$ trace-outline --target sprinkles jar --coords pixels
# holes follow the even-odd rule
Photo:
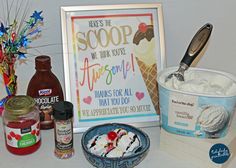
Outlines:
[[[34,152],[39,148],[41,144],[40,127],[40,123],[39,112],[35,102],[33,98],[29,97],[30,96],[18,95],[20,96],[15,96],[11,98],[5,103],[3,117],[5,140],[6,147],[8,150],[10,152],[17,155],[23,155],[30,154]]]
[[[56,157],[60,159],[67,159],[72,157],[74,153],[73,142],[73,104],[67,101],[58,101],[60,102],[56,102],[53,106],[54,124],[55,148],[55,150],[54,152]]]

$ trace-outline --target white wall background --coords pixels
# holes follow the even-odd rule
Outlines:
[[[192,37],[201,26],[208,22],[213,23],[214,29],[208,46],[203,56],[194,63],[198,67],[213,69],[229,72],[236,75],[236,13],[236,0],[169,0],[118,0],[85,0],[29,0],[31,7],[29,12],[29,16],[34,10],[43,10],[44,20],[45,26],[44,24],[43,36],[38,40],[33,42],[32,45],[37,46],[49,44],[53,44],[46,47],[38,47],[36,51],[29,51],[37,55],[43,54],[51,56],[53,71],[60,81],[64,89],[63,61],[62,60],[63,55],[62,50],[61,30],[60,11],[60,6],[79,5],[115,4],[140,3],[154,3],[158,2],[162,3],[163,7],[164,24],[167,67],[178,65]],[[18,94],[25,94],[28,83],[34,73],[34,57],[28,57],[29,59],[28,63],[17,66],[18,84]],[[6,1],[4,0],[0,0],[0,5]],[[1,87],[0,97],[2,97],[1,93],[3,89]],[[3,17],[0,10],[0,17]]]

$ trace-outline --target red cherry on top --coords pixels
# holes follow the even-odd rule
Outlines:
[[[147,30],[147,25],[146,24],[142,22],[142,23],[139,24],[139,28],[138,26],[140,32],[145,33]]]
[[[113,131],[109,132],[107,135],[108,139],[112,141],[116,139],[117,137],[117,133]]]

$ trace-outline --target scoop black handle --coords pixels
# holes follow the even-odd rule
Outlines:
[[[213,25],[209,23],[207,23],[199,29],[197,33],[196,33],[191,41],[183,58],[180,64],[185,64],[185,66],[189,67],[192,63],[193,61],[198,55],[202,50],[208,41],[208,40],[210,37],[213,27]]]

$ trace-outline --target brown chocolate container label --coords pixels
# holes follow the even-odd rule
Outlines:
[[[42,96],[34,99],[36,102],[39,108],[40,112],[40,118],[41,124],[47,124],[52,123],[53,117],[53,111],[52,106],[54,103],[59,101],[59,96]]]

